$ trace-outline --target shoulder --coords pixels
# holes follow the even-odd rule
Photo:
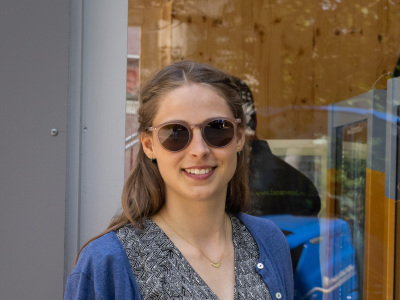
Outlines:
[[[94,267],[98,267],[102,266],[104,261],[105,262],[124,263],[126,258],[125,252],[118,238],[114,232],[110,232],[96,239],[91,242],[82,250],[78,261],[77,266],[83,266],[83,265],[95,263]]]
[[[124,299],[124,297],[130,297],[134,299],[133,295],[137,294],[137,285],[125,251],[117,236],[114,232],[110,232],[89,243],[81,252],[77,263],[68,278],[66,286],[65,299],[92,299],[91,295],[95,295],[95,299],[109,299],[110,297],[114,299]]]

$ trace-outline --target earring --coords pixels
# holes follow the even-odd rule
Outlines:
[[[154,158],[153,159],[153,154],[151,154],[149,159],[150,159],[151,162],[153,162]]]
[[[238,145],[237,149],[237,153],[240,157],[241,153],[240,148]]]

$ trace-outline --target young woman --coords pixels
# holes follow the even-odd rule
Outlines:
[[[239,91],[230,76],[210,66],[190,61],[181,61],[166,67],[157,73],[141,90],[139,112],[139,130],[141,142],[134,169],[124,187],[122,199],[123,214],[115,217],[106,231],[86,244],[80,254],[75,267],[67,281],[65,299],[277,299],[293,299],[292,268],[288,244],[281,231],[269,221],[244,214],[249,202],[247,154],[244,133],[244,117]]]

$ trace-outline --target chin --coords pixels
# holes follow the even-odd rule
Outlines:
[[[196,189],[189,193],[188,198],[190,199],[197,200],[202,201],[200,200],[206,201],[210,199],[217,199],[220,197],[225,199],[226,197],[226,189],[222,192],[213,191],[207,190]]]

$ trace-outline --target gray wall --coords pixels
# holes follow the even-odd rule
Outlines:
[[[128,1],[90,0],[54,0],[24,1],[4,0],[0,10],[0,219],[0,299],[62,299],[65,279],[72,269],[78,249],[86,240],[103,231],[120,205],[120,196],[124,178],[125,111],[127,29]],[[53,128],[58,129],[59,134],[53,137],[50,133]]]
[[[65,201],[66,167],[66,142],[68,87],[69,21],[69,0],[43,0],[37,1],[25,0],[21,1],[7,0],[1,2],[0,19],[0,197],[1,204],[0,218],[0,299],[61,299],[63,290],[64,258]],[[57,128],[59,132],[58,136],[53,137],[50,133],[51,128]]]
[[[127,34],[128,0],[113,1],[105,0],[70,0],[70,15],[71,21],[70,34],[69,95],[67,154],[68,159],[67,170],[66,225],[66,241],[65,274],[68,275],[72,269],[78,250],[86,241],[104,230],[120,206],[120,198],[124,180],[125,134],[126,80]]]

